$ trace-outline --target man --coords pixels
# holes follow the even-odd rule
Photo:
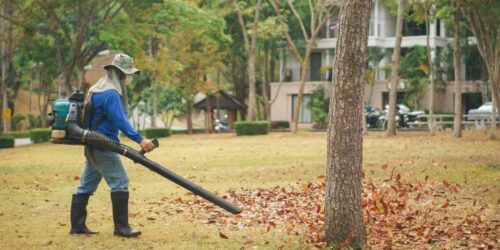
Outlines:
[[[87,228],[85,223],[87,215],[86,208],[89,198],[96,190],[99,183],[103,177],[110,188],[113,211],[113,218],[115,227],[114,234],[125,237],[137,237],[141,232],[131,228],[128,222],[128,201],[129,197],[128,188],[128,176],[117,153],[95,147],[85,146],[86,165],[82,174],[80,184],[72,198],[71,211],[71,227],[70,234],[93,234],[98,233]],[[128,78],[139,72],[134,66],[133,59],[126,54],[117,54],[111,64],[104,66],[108,74],[90,88],[85,103],[86,107],[84,112],[90,112],[89,129],[102,133],[114,141],[118,141],[118,134],[119,130],[128,137],[139,144],[144,151],[149,152],[155,147],[150,140],[145,139],[133,129],[128,120],[121,96]]]

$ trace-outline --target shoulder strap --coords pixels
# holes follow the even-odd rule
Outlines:
[[[106,115],[104,115],[97,120],[92,126],[91,122],[92,100],[92,94],[93,94],[90,90],[84,104],[82,119],[82,123],[83,127],[87,128],[90,130],[94,131],[107,119]]]

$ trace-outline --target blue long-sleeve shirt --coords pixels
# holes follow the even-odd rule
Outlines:
[[[107,118],[97,127],[96,131],[101,133],[113,140],[118,142],[118,131],[120,131],[135,142],[139,143],[144,139],[132,126],[129,122],[127,117],[123,103],[120,96],[116,90],[105,90],[107,91],[92,94],[92,102],[91,117],[90,122],[93,127],[104,114]]]

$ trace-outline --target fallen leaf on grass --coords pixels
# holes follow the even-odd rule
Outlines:
[[[226,235],[220,232],[219,231],[219,236],[224,239],[229,239]]]

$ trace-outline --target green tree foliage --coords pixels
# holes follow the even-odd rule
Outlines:
[[[156,84],[149,87],[144,90],[141,97],[141,102],[137,106],[141,112],[146,113],[151,115],[153,110],[152,106],[153,102],[153,93],[158,93],[158,110],[161,115],[162,121],[166,124],[170,124],[174,118],[177,118],[185,113],[185,108],[183,104],[183,97],[181,92],[177,89],[167,86],[163,84]]]
[[[427,62],[426,48],[421,46],[415,46],[408,50],[408,51],[401,59],[399,66],[400,77],[406,80],[407,84],[407,90],[405,96],[406,104],[410,107],[417,108],[422,108],[422,101],[425,94],[426,80],[428,76],[429,72],[429,68]]]
[[[312,92],[310,106],[311,104],[311,106],[313,125],[316,128],[326,128],[328,121],[329,102],[329,98],[325,96],[325,90],[323,86],[320,86]]]

